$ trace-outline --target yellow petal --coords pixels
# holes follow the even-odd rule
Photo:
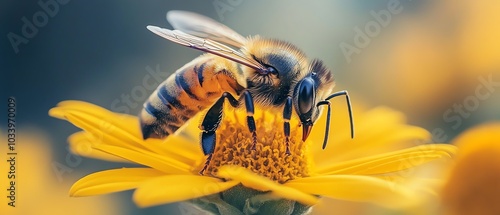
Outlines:
[[[387,127],[385,131],[380,131],[382,134],[372,135],[368,135],[358,134],[353,140],[345,141],[345,145],[328,148],[322,152],[320,151],[314,154],[316,163],[319,166],[346,161],[358,158],[395,151],[414,146],[416,142],[430,139],[430,135],[428,131],[419,127],[403,125],[392,125],[394,126]]]
[[[97,150],[92,147],[93,143],[89,140],[93,137],[88,137],[89,133],[83,131],[75,133],[68,137],[70,147],[70,151],[75,154],[96,159],[104,160],[114,162],[130,162],[130,161],[102,151],[101,150]]]
[[[355,116],[355,136],[352,140],[349,134],[349,122],[345,125],[336,125],[331,127],[329,141],[325,150],[322,150],[321,146],[324,134],[316,134],[310,138],[315,163],[320,166],[342,161],[351,160],[356,158],[398,150],[413,146],[415,141],[422,140],[428,140],[430,136],[429,132],[424,129],[414,126],[409,126],[404,124],[405,118],[402,114],[389,108],[379,107],[371,110],[365,113],[361,113]],[[322,122],[315,123],[315,130],[318,126],[324,133],[324,127]]]
[[[324,165],[317,169],[316,172],[321,175],[346,174],[351,174],[366,175],[390,173],[407,169],[441,158],[449,158],[456,153],[456,146],[445,144],[428,144],[397,151],[371,156],[338,163],[333,163],[329,165]]]
[[[141,184],[134,193],[133,198],[136,204],[141,207],[145,207],[182,201],[214,194],[224,191],[240,183],[236,181],[228,181],[224,182],[219,179],[211,177],[192,175],[167,175],[149,180]]]
[[[59,118],[65,119],[95,136],[91,141],[95,144],[109,144],[131,149],[142,148],[156,153],[175,158],[189,165],[193,165],[198,162],[203,156],[197,142],[193,144],[192,140],[173,135],[164,140],[152,139],[142,140],[139,124],[137,117],[123,114],[114,113],[95,105],[89,103],[78,101],[66,101],[60,103],[49,111],[49,115]],[[172,138],[172,142],[168,141]]]
[[[357,112],[353,113],[355,134],[369,134],[378,133],[379,129],[383,129],[386,127],[380,125],[381,121],[386,125],[400,124],[405,122],[405,118],[403,114],[386,107],[377,107],[365,112]],[[350,139],[350,127],[347,113],[342,113],[338,111],[334,111],[332,114],[330,135],[335,136],[335,138]],[[323,138],[325,130],[326,120],[326,111],[324,111],[320,117],[315,123],[310,135],[314,142],[323,142]],[[335,141],[330,144],[341,144],[341,141]]]
[[[246,187],[261,191],[272,191],[274,195],[287,199],[297,201],[303,204],[309,205],[313,205],[318,202],[318,198],[301,191],[283,185],[275,182],[265,177],[256,174],[245,168],[237,166],[223,166],[219,168],[218,175],[223,178],[230,179],[241,182]]]
[[[330,176],[318,176],[295,179],[286,183],[285,186],[305,192],[328,197],[338,199],[353,201],[371,202],[386,207],[390,207],[407,206],[407,204],[414,204],[417,198],[411,190],[392,182],[368,176],[344,175],[334,175]]]
[[[198,164],[204,161],[204,155],[201,149],[201,143],[199,139],[192,139],[192,137],[186,136],[182,132],[179,136],[175,134],[170,136],[163,140],[153,139],[147,139],[144,144],[149,146],[147,147],[160,154],[167,156],[174,157],[179,160],[189,165],[193,166]],[[196,133],[200,134],[199,133],[198,129]]]
[[[124,168],[120,169],[115,169],[98,172],[88,175],[82,178],[75,183],[73,185],[70,190],[70,196],[84,196],[104,194],[121,191],[127,190],[135,188],[143,181],[147,179],[158,177],[165,174],[157,170],[149,168]]]
[[[178,170],[183,172],[190,171],[191,167],[196,166],[199,162],[190,161],[189,163],[182,162],[186,160],[179,159],[179,157],[162,154],[157,154],[148,150],[134,147],[131,149],[111,144],[96,143],[92,135],[91,135],[86,132],[77,133],[69,137],[70,145],[75,147],[78,153],[86,153],[94,157],[117,161],[124,160],[128,162],[132,161],[141,164],[152,167],[159,168],[167,173],[180,173]],[[201,155],[199,160],[203,158]],[[145,155],[149,155],[146,158]],[[144,157],[146,159],[140,159]]]
[[[113,133],[115,138],[121,138],[127,141],[130,140],[134,143],[141,141],[139,127],[139,123],[136,117],[124,114],[120,114],[114,113],[96,105],[80,101],[64,101],[59,103],[56,107],[49,110],[49,115],[58,118],[67,120],[71,122],[76,126],[88,131],[91,132],[95,130],[100,131],[104,134],[109,133]]]
[[[139,164],[145,165],[164,172],[168,174],[190,174],[192,168],[184,163],[168,157],[163,157],[157,154],[152,153],[145,150],[132,150],[115,146],[105,145],[98,145],[93,147],[94,148],[113,155],[126,159]]]

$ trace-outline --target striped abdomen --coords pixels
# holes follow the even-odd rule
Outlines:
[[[173,133],[187,121],[199,112],[211,106],[221,96],[223,92],[229,92],[236,96],[243,89],[235,79],[227,75],[233,73],[236,68],[233,62],[228,62],[224,59],[220,59],[212,55],[202,55],[184,66],[178,70],[163,82],[159,86],[152,94],[145,103],[144,107],[139,116],[141,129],[144,139],[151,137],[156,138],[163,138]]]

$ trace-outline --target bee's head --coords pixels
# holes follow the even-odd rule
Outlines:
[[[334,85],[333,78],[331,71],[326,68],[320,60],[314,60],[309,68],[309,73],[303,78],[297,82],[294,89],[292,99],[293,97],[293,104],[301,122],[303,129],[303,135],[302,140],[305,141],[310,133],[313,125],[319,116],[320,112],[319,108],[317,106],[318,102],[322,100],[326,95],[330,93]]]

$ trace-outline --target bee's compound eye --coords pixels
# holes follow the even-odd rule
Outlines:
[[[273,67],[272,66],[268,66],[267,69],[268,73],[275,75],[278,75],[278,71]]]
[[[309,78],[305,78],[307,79],[302,80],[299,87],[298,92],[298,105],[300,114],[305,114],[310,112],[314,104],[315,95],[314,90],[314,81]]]

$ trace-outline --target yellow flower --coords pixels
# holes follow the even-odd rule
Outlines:
[[[51,116],[67,120],[84,130],[69,137],[70,147],[74,153],[90,157],[113,161],[127,161],[147,166],[107,170],[91,174],[77,181],[69,191],[72,196],[96,195],[132,189],[136,189],[133,198],[136,204],[142,207],[190,200],[205,210],[223,214],[240,213],[249,213],[253,210],[276,213],[275,209],[284,214],[301,214],[308,211],[308,207],[319,202],[321,196],[345,200],[369,202],[388,207],[415,201],[417,194],[413,188],[406,187],[390,179],[401,177],[400,172],[440,158],[448,158],[456,151],[454,146],[443,144],[427,144],[411,147],[416,142],[429,139],[429,133],[421,128],[405,125],[403,115],[385,108],[377,108],[364,113],[356,113],[356,138],[350,139],[347,117],[334,112],[332,119],[332,128],[327,148],[321,149],[325,126],[324,116],[319,119],[306,142],[302,142],[298,122],[292,119],[290,145],[291,155],[286,156],[283,133],[283,120],[280,113],[272,113],[267,110],[255,113],[258,139],[256,151],[250,149],[250,134],[245,122],[245,113],[238,110],[227,111],[218,131],[218,141],[211,161],[204,175],[199,175],[206,158],[201,151],[198,138],[200,131],[197,127],[201,114],[191,120],[178,132],[163,140],[153,139],[142,140],[137,117],[114,113],[92,104],[76,101],[64,101],[48,112]]]
[[[500,195],[500,123],[496,122],[482,125],[472,129],[460,135],[453,143],[459,147],[459,152],[456,158],[456,162],[451,171],[442,195],[445,212],[450,215],[469,214],[493,215],[500,214],[500,207],[499,203]]]

